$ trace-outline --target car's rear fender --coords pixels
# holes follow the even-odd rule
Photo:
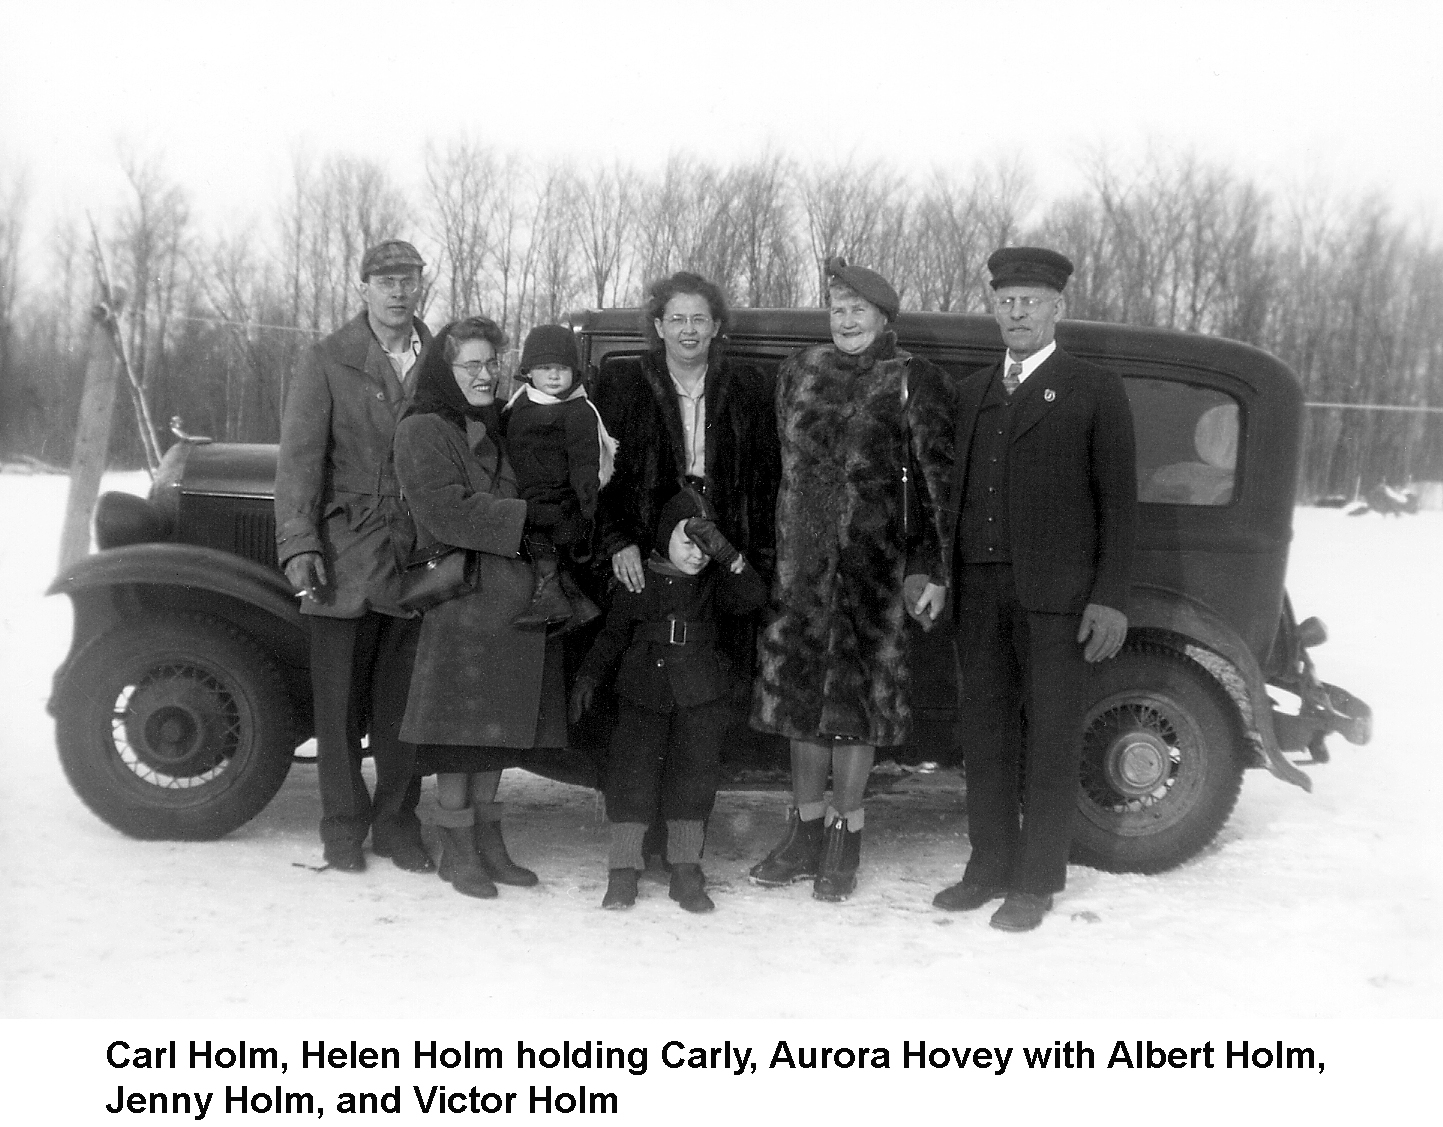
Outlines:
[[[308,636],[296,600],[282,576],[272,570],[228,552],[185,544],[147,543],[101,551],[80,560],[56,577],[46,593],[70,595],[75,615],[70,654],[55,676],[58,684],[71,660],[87,643],[128,618],[170,613],[199,612],[220,619],[245,633],[277,661],[293,702],[298,740],[309,738]]]
[[[1237,632],[1226,621],[1205,606],[1173,590],[1143,585],[1133,587],[1129,611],[1129,640],[1151,637],[1170,647],[1185,650],[1190,646],[1199,647],[1226,661],[1241,682],[1241,691],[1247,708],[1242,717],[1245,726],[1256,739],[1260,755],[1254,766],[1263,766],[1280,779],[1311,791],[1311,779],[1283,755],[1273,723],[1273,704],[1258,660]],[[1222,687],[1236,698],[1236,690],[1219,677]]]

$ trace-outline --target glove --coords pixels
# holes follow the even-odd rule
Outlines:
[[[704,517],[691,517],[685,523],[685,531],[689,539],[720,564],[726,567],[731,565],[738,557],[740,553],[726,538],[717,527],[714,521]]]
[[[572,723],[577,723],[591,707],[595,690],[595,683],[588,678],[580,677],[575,682],[569,698],[569,718]]]

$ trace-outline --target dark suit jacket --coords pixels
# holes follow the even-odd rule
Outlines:
[[[1120,377],[1069,355],[1059,348],[1023,383],[1009,440],[1008,467],[1008,512],[1011,559],[1019,600],[1031,612],[1078,614],[1091,602],[1126,611],[1136,524],[1136,481],[1132,416]],[[966,378],[959,384],[951,530],[954,550],[978,410],[991,383],[1001,369],[1001,361]]]

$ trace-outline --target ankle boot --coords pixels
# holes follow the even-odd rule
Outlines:
[[[813,891],[814,899],[831,902],[839,902],[848,898],[856,886],[856,873],[859,865],[861,832],[847,830],[845,818],[840,817],[825,829],[821,857]]]
[[[816,878],[822,849],[823,831],[822,818],[803,822],[794,807],[790,812],[787,827],[782,839],[762,861],[753,866],[749,872],[750,879],[756,884],[766,887],[781,887],[797,881]]]
[[[561,592],[568,601],[571,608],[570,617],[552,630],[557,634],[565,634],[582,627],[601,616],[601,609],[583,593],[575,581],[565,569],[561,569],[558,574]]]
[[[572,616],[572,605],[560,589],[556,559],[542,557],[534,561],[535,580],[531,601],[527,609],[517,614],[511,621],[511,626],[522,627],[543,626],[565,622]]]
[[[474,811],[470,806],[459,810],[438,809],[436,819],[441,832],[442,851],[438,869],[439,878],[447,881],[461,894],[478,898],[495,898],[498,894],[497,889],[484,870],[476,853],[473,833]]]
[[[612,910],[628,909],[634,905],[638,894],[638,873],[635,868],[624,867],[609,869],[607,888],[602,903],[602,908]]]
[[[713,911],[716,905],[706,894],[704,876],[700,865],[693,863],[673,863],[671,869],[669,896],[680,904],[683,909],[695,913],[703,913]]]
[[[508,853],[501,830],[499,816],[490,816],[493,812],[482,806],[478,806],[474,830],[474,842],[480,864],[495,883],[520,887],[531,887],[536,885],[539,879],[536,873],[514,863]]]

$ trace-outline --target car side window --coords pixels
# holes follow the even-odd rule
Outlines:
[[[1196,506],[1219,506],[1229,504],[1235,497],[1242,415],[1237,400],[1216,388],[1172,380],[1132,376],[1124,380],[1135,423],[1139,502]]]

